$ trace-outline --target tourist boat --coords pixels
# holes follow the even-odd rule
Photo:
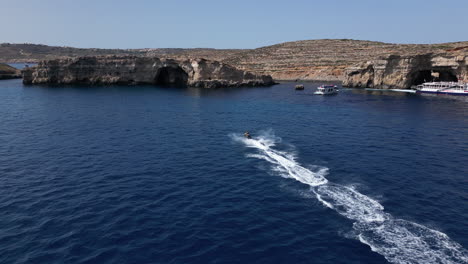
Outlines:
[[[416,92],[419,93],[428,93],[456,95],[468,95],[468,84],[464,83],[456,82],[426,82],[416,87]]]
[[[331,95],[339,93],[336,85],[323,85],[319,87],[318,87],[316,92],[313,94],[320,95]]]

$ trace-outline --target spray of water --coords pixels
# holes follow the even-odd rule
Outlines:
[[[331,183],[325,178],[328,172],[328,168],[322,168],[314,172],[300,165],[295,159],[293,153],[279,151],[272,148],[282,139],[276,137],[270,130],[253,139],[248,139],[236,134],[230,135],[233,140],[258,151],[254,154],[248,154],[247,157],[261,159],[270,163],[273,169],[284,177],[293,179],[310,186],[317,199],[327,207],[334,210],[339,214],[353,221],[353,228],[357,233],[358,240],[369,246],[371,250],[384,256],[389,262],[401,264],[424,263],[462,264],[468,262],[468,252],[459,244],[451,240],[446,234],[409,221],[395,218],[391,215],[384,212],[384,207],[377,201],[359,192],[352,187]]]

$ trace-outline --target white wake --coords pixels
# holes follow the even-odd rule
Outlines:
[[[427,264],[431,263],[458,264],[468,263],[468,252],[459,244],[451,240],[446,234],[409,221],[395,218],[391,215],[384,212],[384,207],[377,201],[359,192],[351,187],[330,183],[325,177],[329,171],[325,167],[314,172],[297,163],[293,154],[272,149],[279,140],[271,132],[248,140],[240,135],[232,134],[232,139],[258,151],[258,153],[246,155],[250,157],[265,160],[272,164],[274,170],[280,173],[282,177],[294,179],[310,186],[320,202],[347,218],[354,221],[353,228],[358,233],[357,237],[361,242],[370,246],[371,250],[384,256],[389,262],[401,264],[419,263]]]

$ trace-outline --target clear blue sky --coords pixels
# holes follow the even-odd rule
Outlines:
[[[396,43],[435,43],[468,40],[468,0],[373,0],[231,0],[83,0],[0,0],[0,42],[21,43],[37,43],[62,46],[109,48],[155,48],[172,47],[254,48],[289,41],[309,39],[336,38],[345,38],[382,41]]]

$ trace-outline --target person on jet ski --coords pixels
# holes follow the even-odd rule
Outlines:
[[[251,139],[251,136],[249,132],[248,131],[244,133],[244,137],[250,139]]]

